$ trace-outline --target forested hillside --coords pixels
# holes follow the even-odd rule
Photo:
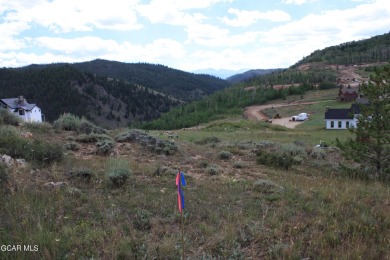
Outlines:
[[[159,117],[161,113],[166,112],[171,108],[179,104],[179,102],[164,95],[158,94],[146,88],[132,84],[119,80],[108,79],[105,77],[96,76],[89,73],[83,73],[79,70],[69,65],[60,65],[56,66],[48,66],[37,69],[30,68],[10,69],[0,69],[0,98],[7,98],[15,97],[22,95],[27,99],[29,103],[36,103],[42,110],[47,120],[52,121],[56,119],[63,113],[71,113],[80,116],[84,116],[101,125],[107,127],[124,126],[135,122],[153,119]]]
[[[338,87],[337,78],[339,78],[341,72],[336,65],[349,65],[359,63],[369,64],[376,66],[386,61],[390,61],[390,34],[385,34],[365,40],[347,43],[317,51],[288,69],[278,70],[264,75],[254,76],[242,81],[234,87],[219,92],[200,101],[189,104],[183,105],[165,114],[161,118],[145,124],[141,127],[155,129],[159,127],[164,128],[177,128],[193,126],[202,123],[204,123],[233,114],[238,115],[242,113],[243,109],[247,106],[255,104],[261,104],[273,99],[284,98],[288,95],[295,94],[303,95],[306,90],[315,89],[323,90]],[[372,67],[365,67],[365,71],[369,71]]]
[[[314,52],[308,56],[297,63],[294,67],[296,67],[302,64],[316,62],[323,62],[329,64],[337,64],[341,65],[352,64],[373,63],[378,62],[386,62],[390,61],[390,32],[385,34],[376,36],[368,39],[357,41],[347,42],[339,45],[326,48],[322,50],[318,50]]]
[[[88,62],[76,63],[72,65],[81,70],[84,71],[101,76],[119,79],[123,80],[132,84],[141,85],[165,94],[167,94],[184,101],[190,101],[199,99],[229,86],[228,82],[213,76],[207,75],[189,73],[167,67],[163,65],[150,64],[146,63],[125,63],[98,59]]]

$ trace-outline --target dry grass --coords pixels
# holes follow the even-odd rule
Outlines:
[[[179,131],[178,153],[170,156],[151,153],[135,143],[118,144],[113,148],[116,152],[115,158],[127,162],[133,173],[122,187],[112,188],[106,174],[113,156],[99,157],[85,148],[90,144],[82,144],[79,150],[68,154],[62,162],[48,165],[9,169],[10,181],[7,187],[3,187],[0,199],[0,245],[38,245],[38,252],[0,252],[0,259],[74,259],[87,258],[110,259],[179,259],[183,247],[180,236],[180,218],[176,204],[175,174],[179,168],[186,173],[187,185],[184,189],[186,206],[184,213],[185,227],[185,256],[194,259],[211,258],[234,259],[304,259],[340,258],[345,259],[390,259],[389,247],[390,239],[390,188],[382,183],[354,180],[341,176],[337,166],[342,159],[336,151],[317,158],[307,156],[302,164],[294,165],[289,171],[273,169],[256,163],[255,149],[286,147],[278,144],[304,140],[302,147],[310,153],[312,145],[306,141],[308,136],[314,140],[319,136],[315,133],[279,129],[238,120],[232,123],[221,122],[202,130]],[[68,171],[86,167],[94,173],[90,180],[69,177]],[[46,139],[64,143],[69,133],[56,134],[50,130]],[[222,151],[228,151],[232,154],[230,160],[220,160],[217,155]],[[67,182],[64,186],[57,188],[47,188],[46,182]],[[206,142],[194,143],[208,137],[218,137],[221,142]],[[218,174],[210,175],[206,168],[213,165],[218,166]]]

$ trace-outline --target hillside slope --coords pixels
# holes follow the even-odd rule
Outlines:
[[[143,125],[143,127],[153,129],[162,128],[167,129],[189,127],[228,116],[242,114],[246,106],[259,105],[278,98],[285,99],[290,95],[304,95],[306,91],[315,89],[324,90],[346,86],[357,86],[362,82],[367,80],[375,66],[381,66],[388,61],[390,46],[390,33],[365,40],[343,44],[318,51],[287,69],[283,69],[272,73],[252,77],[243,81],[231,88],[225,89],[202,100],[184,106],[179,109],[174,109],[154,121]],[[332,64],[338,60],[341,64]],[[359,60],[363,64],[354,64]],[[337,95],[333,98],[337,100]]]
[[[179,101],[157,93],[149,89],[122,81],[109,79],[82,72],[74,67],[67,65],[59,65],[55,66],[48,66],[37,69],[28,68],[16,69],[0,69],[0,98],[9,98],[21,95],[25,96],[29,103],[36,103],[42,110],[47,120],[52,121],[56,119],[63,113],[71,113],[80,116],[84,116],[102,126],[110,128],[120,126],[125,126],[131,123],[148,120],[159,117],[161,113],[166,112],[171,108],[179,104]]]
[[[390,61],[390,32],[385,34],[376,36],[364,40],[347,42],[339,45],[328,47],[324,49],[315,51],[295,64],[293,67],[298,67],[298,66],[306,63],[321,62],[328,64],[337,64],[342,65],[367,63],[386,62]]]
[[[128,82],[132,84],[141,85],[146,87],[182,100],[185,101],[190,101],[199,99],[229,86],[228,82],[213,76],[201,74],[195,74],[173,69],[163,65],[150,64],[146,63],[125,63],[99,59],[87,62],[77,63],[71,65],[83,71],[86,71],[93,74],[106,77],[120,79]]]

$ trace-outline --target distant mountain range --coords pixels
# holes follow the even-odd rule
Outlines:
[[[100,60],[71,64],[61,63],[41,65],[31,65],[20,68],[6,68],[0,69],[0,98],[10,98],[22,95],[31,103],[36,103],[42,110],[47,120],[54,121],[63,113],[68,112],[80,116],[84,116],[102,126],[111,128],[149,120],[159,117],[163,113],[184,102],[188,102],[199,99],[230,86],[229,82],[210,75],[200,75],[169,68],[165,66],[145,63],[124,63],[104,60]]]
[[[83,72],[90,73],[94,75],[115,79],[119,79],[131,84],[142,86],[173,97],[180,100],[187,101],[196,100],[231,85],[227,82],[214,76],[203,74],[196,74],[170,68],[163,65],[144,63],[126,63],[114,61],[110,61],[101,59],[92,60],[92,61],[70,64],[62,63],[42,65],[31,65],[26,67],[36,69],[57,66],[69,65]]]
[[[364,40],[349,42],[316,51],[287,69],[259,69],[242,71],[238,74],[232,71],[214,70],[196,71],[201,74],[185,72],[162,65],[143,63],[125,63],[98,59],[93,61],[69,64],[63,63],[40,65],[34,65],[18,68],[0,68],[0,98],[10,98],[22,95],[31,103],[36,103],[42,110],[48,120],[52,121],[58,118],[60,114],[67,112],[80,116],[84,116],[102,126],[109,127],[123,126],[143,121],[147,121],[158,118],[164,113],[181,104],[199,100],[218,91],[218,96],[212,98],[218,103],[213,105],[214,101],[205,99],[201,104],[211,108],[221,110],[221,104],[229,100],[233,101],[239,97],[244,98],[246,102],[255,102],[253,96],[247,97],[237,86],[230,92],[223,91],[238,82],[243,82],[239,87],[252,86],[263,86],[267,88],[279,84],[320,84],[320,87],[332,87],[337,75],[337,71],[325,69],[326,65],[370,64],[390,61],[390,33]],[[197,112],[194,106],[181,110],[186,111],[189,123],[192,119],[190,114]],[[262,92],[257,90],[256,94],[261,98]],[[232,108],[239,110],[235,105],[231,104]],[[225,93],[233,94],[225,97]],[[200,118],[199,123],[204,119]],[[204,74],[214,74],[214,76]]]
[[[236,83],[240,82],[245,81],[254,77],[255,77],[281,71],[283,69],[253,69],[255,70],[250,70],[242,73],[231,76],[225,79],[228,81],[232,83]]]
[[[234,75],[242,73],[248,70],[248,69],[233,70],[215,69],[204,69],[200,70],[195,70],[191,72],[198,74],[203,74],[210,75],[218,77],[222,79],[226,79]]]

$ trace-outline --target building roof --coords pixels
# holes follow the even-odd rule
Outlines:
[[[353,119],[354,115],[354,114],[351,109],[331,109],[329,108],[325,113],[325,119]]]
[[[11,98],[7,99],[0,99],[1,102],[11,109],[22,109],[30,111],[37,105],[35,104],[29,104],[23,97],[22,99],[18,98]]]

